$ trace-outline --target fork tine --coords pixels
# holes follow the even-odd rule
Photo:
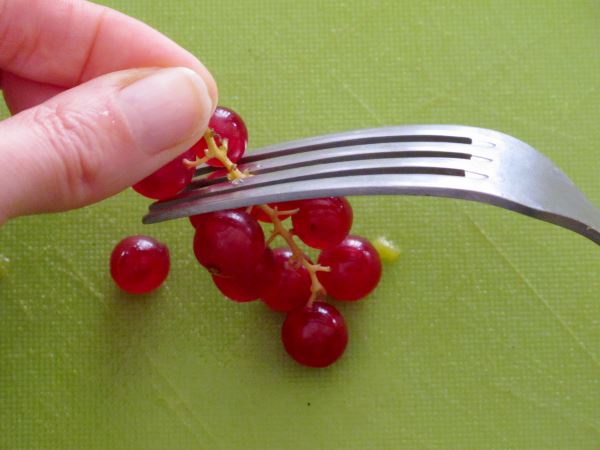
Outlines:
[[[361,130],[316,137],[276,145],[257,150],[242,160],[241,167],[250,168],[256,176],[232,184],[221,179],[208,180],[201,177],[216,169],[200,167],[191,189],[170,200],[153,204],[143,223],[151,223],[218,210],[259,204],[336,195],[374,195],[397,194],[448,197],[484,202],[518,212],[568,228],[600,244],[600,212],[550,160],[522,141],[497,131],[466,126],[444,125],[415,125]]]
[[[474,178],[486,178],[492,165],[490,159],[484,162],[457,158],[422,158],[384,158],[350,161],[339,161],[315,165],[308,171],[304,166],[270,172],[244,179],[234,183],[224,182],[206,186],[191,190],[170,201],[156,203],[150,207],[151,211],[167,209],[176,204],[185,204],[229,192],[254,190],[259,187],[269,187],[277,191],[280,185],[284,183],[305,180],[310,180],[321,183],[321,179],[359,175],[369,175],[376,176],[386,174],[440,174]],[[253,192],[246,195],[254,195]]]
[[[475,145],[485,147],[495,147],[494,142],[500,134],[491,130],[462,126],[434,125],[420,125],[418,126],[395,126],[356,130],[302,139],[278,144],[250,151],[240,162],[240,164],[248,164],[266,160],[270,158],[329,149],[357,146],[365,147],[380,144],[417,143],[421,142],[431,144],[438,143],[440,148],[449,144]],[[206,175],[214,169],[208,166],[202,166],[197,169],[196,176]]]
[[[576,232],[600,245],[600,232],[584,222],[563,214],[543,210],[521,203],[506,196],[497,190],[493,183],[488,182],[490,178],[468,178],[461,176],[410,173],[402,174],[357,175],[311,180],[290,181],[277,185],[275,190],[272,186],[260,186],[252,189],[252,196],[248,196],[244,190],[225,191],[212,196],[195,198],[188,201],[166,202],[165,207],[158,209],[153,209],[144,217],[143,222],[147,224],[225,209],[230,209],[259,204],[333,196],[386,195],[394,194],[445,197],[480,202],[504,208],[561,226]]]
[[[236,208],[259,204],[332,196],[376,195],[397,194],[449,197],[481,200],[486,195],[493,195],[493,190],[486,178],[476,179],[459,176],[408,173],[408,174],[353,175],[317,179],[289,181],[273,186],[260,186],[253,188],[251,197],[245,190],[231,190],[204,197],[180,198],[175,201],[170,201],[159,204],[155,204],[143,220],[147,224],[225,209]]]
[[[325,163],[383,158],[413,158],[420,157],[443,158],[474,159],[490,161],[498,154],[498,148],[494,155],[489,148],[471,145],[428,142],[408,143],[398,143],[365,144],[332,148],[274,156],[267,159],[248,163],[241,163],[237,166],[242,170],[247,170],[256,175],[300,167],[307,167]],[[189,189],[192,189],[225,181],[225,177],[209,179],[205,177],[195,178]]]

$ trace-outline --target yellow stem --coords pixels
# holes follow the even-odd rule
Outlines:
[[[293,254],[293,259],[307,270],[311,279],[311,296],[308,303],[309,306],[320,296],[327,293],[318,279],[317,272],[322,271],[329,271],[329,268],[317,264],[313,264],[308,261],[304,254],[295,241],[292,234],[284,226],[279,218],[279,214],[277,210],[267,205],[258,206],[267,214],[273,223],[274,229],[270,241],[276,236],[279,235],[285,240]]]
[[[222,145],[218,147],[214,139],[215,133],[210,129],[205,132],[204,137],[207,144],[207,148],[205,152],[205,156],[201,158],[197,157],[194,161],[184,160],[184,164],[188,167],[196,167],[206,162],[210,159],[215,158],[221,162],[228,172],[228,177],[231,181],[246,178],[252,175],[243,172],[238,169],[236,164],[229,159],[227,155],[227,140],[223,140]]]

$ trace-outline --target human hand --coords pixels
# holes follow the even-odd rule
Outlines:
[[[60,211],[80,207],[106,198],[137,182],[189,148],[200,139],[217,104],[217,87],[211,75],[199,60],[163,35],[142,23],[108,8],[82,0],[0,0],[0,85],[10,111],[15,115],[0,123],[0,225],[9,218],[34,213]]]

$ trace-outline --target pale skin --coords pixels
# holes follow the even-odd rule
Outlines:
[[[13,116],[0,123],[0,224],[20,215],[62,211],[83,206],[116,194],[154,171],[190,147],[201,138],[217,103],[217,88],[213,77],[196,57],[151,27],[111,9],[82,0],[0,0],[0,84],[6,102]]]

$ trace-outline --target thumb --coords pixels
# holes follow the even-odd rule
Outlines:
[[[201,138],[216,104],[216,92],[207,88],[207,84],[214,86],[212,79],[205,82],[202,77],[189,69],[181,68],[162,69],[137,69],[108,74],[66,91],[35,107],[24,111],[0,123],[0,224],[9,218],[32,213],[59,211],[78,207],[104,199],[135,183],[188,149]]]

